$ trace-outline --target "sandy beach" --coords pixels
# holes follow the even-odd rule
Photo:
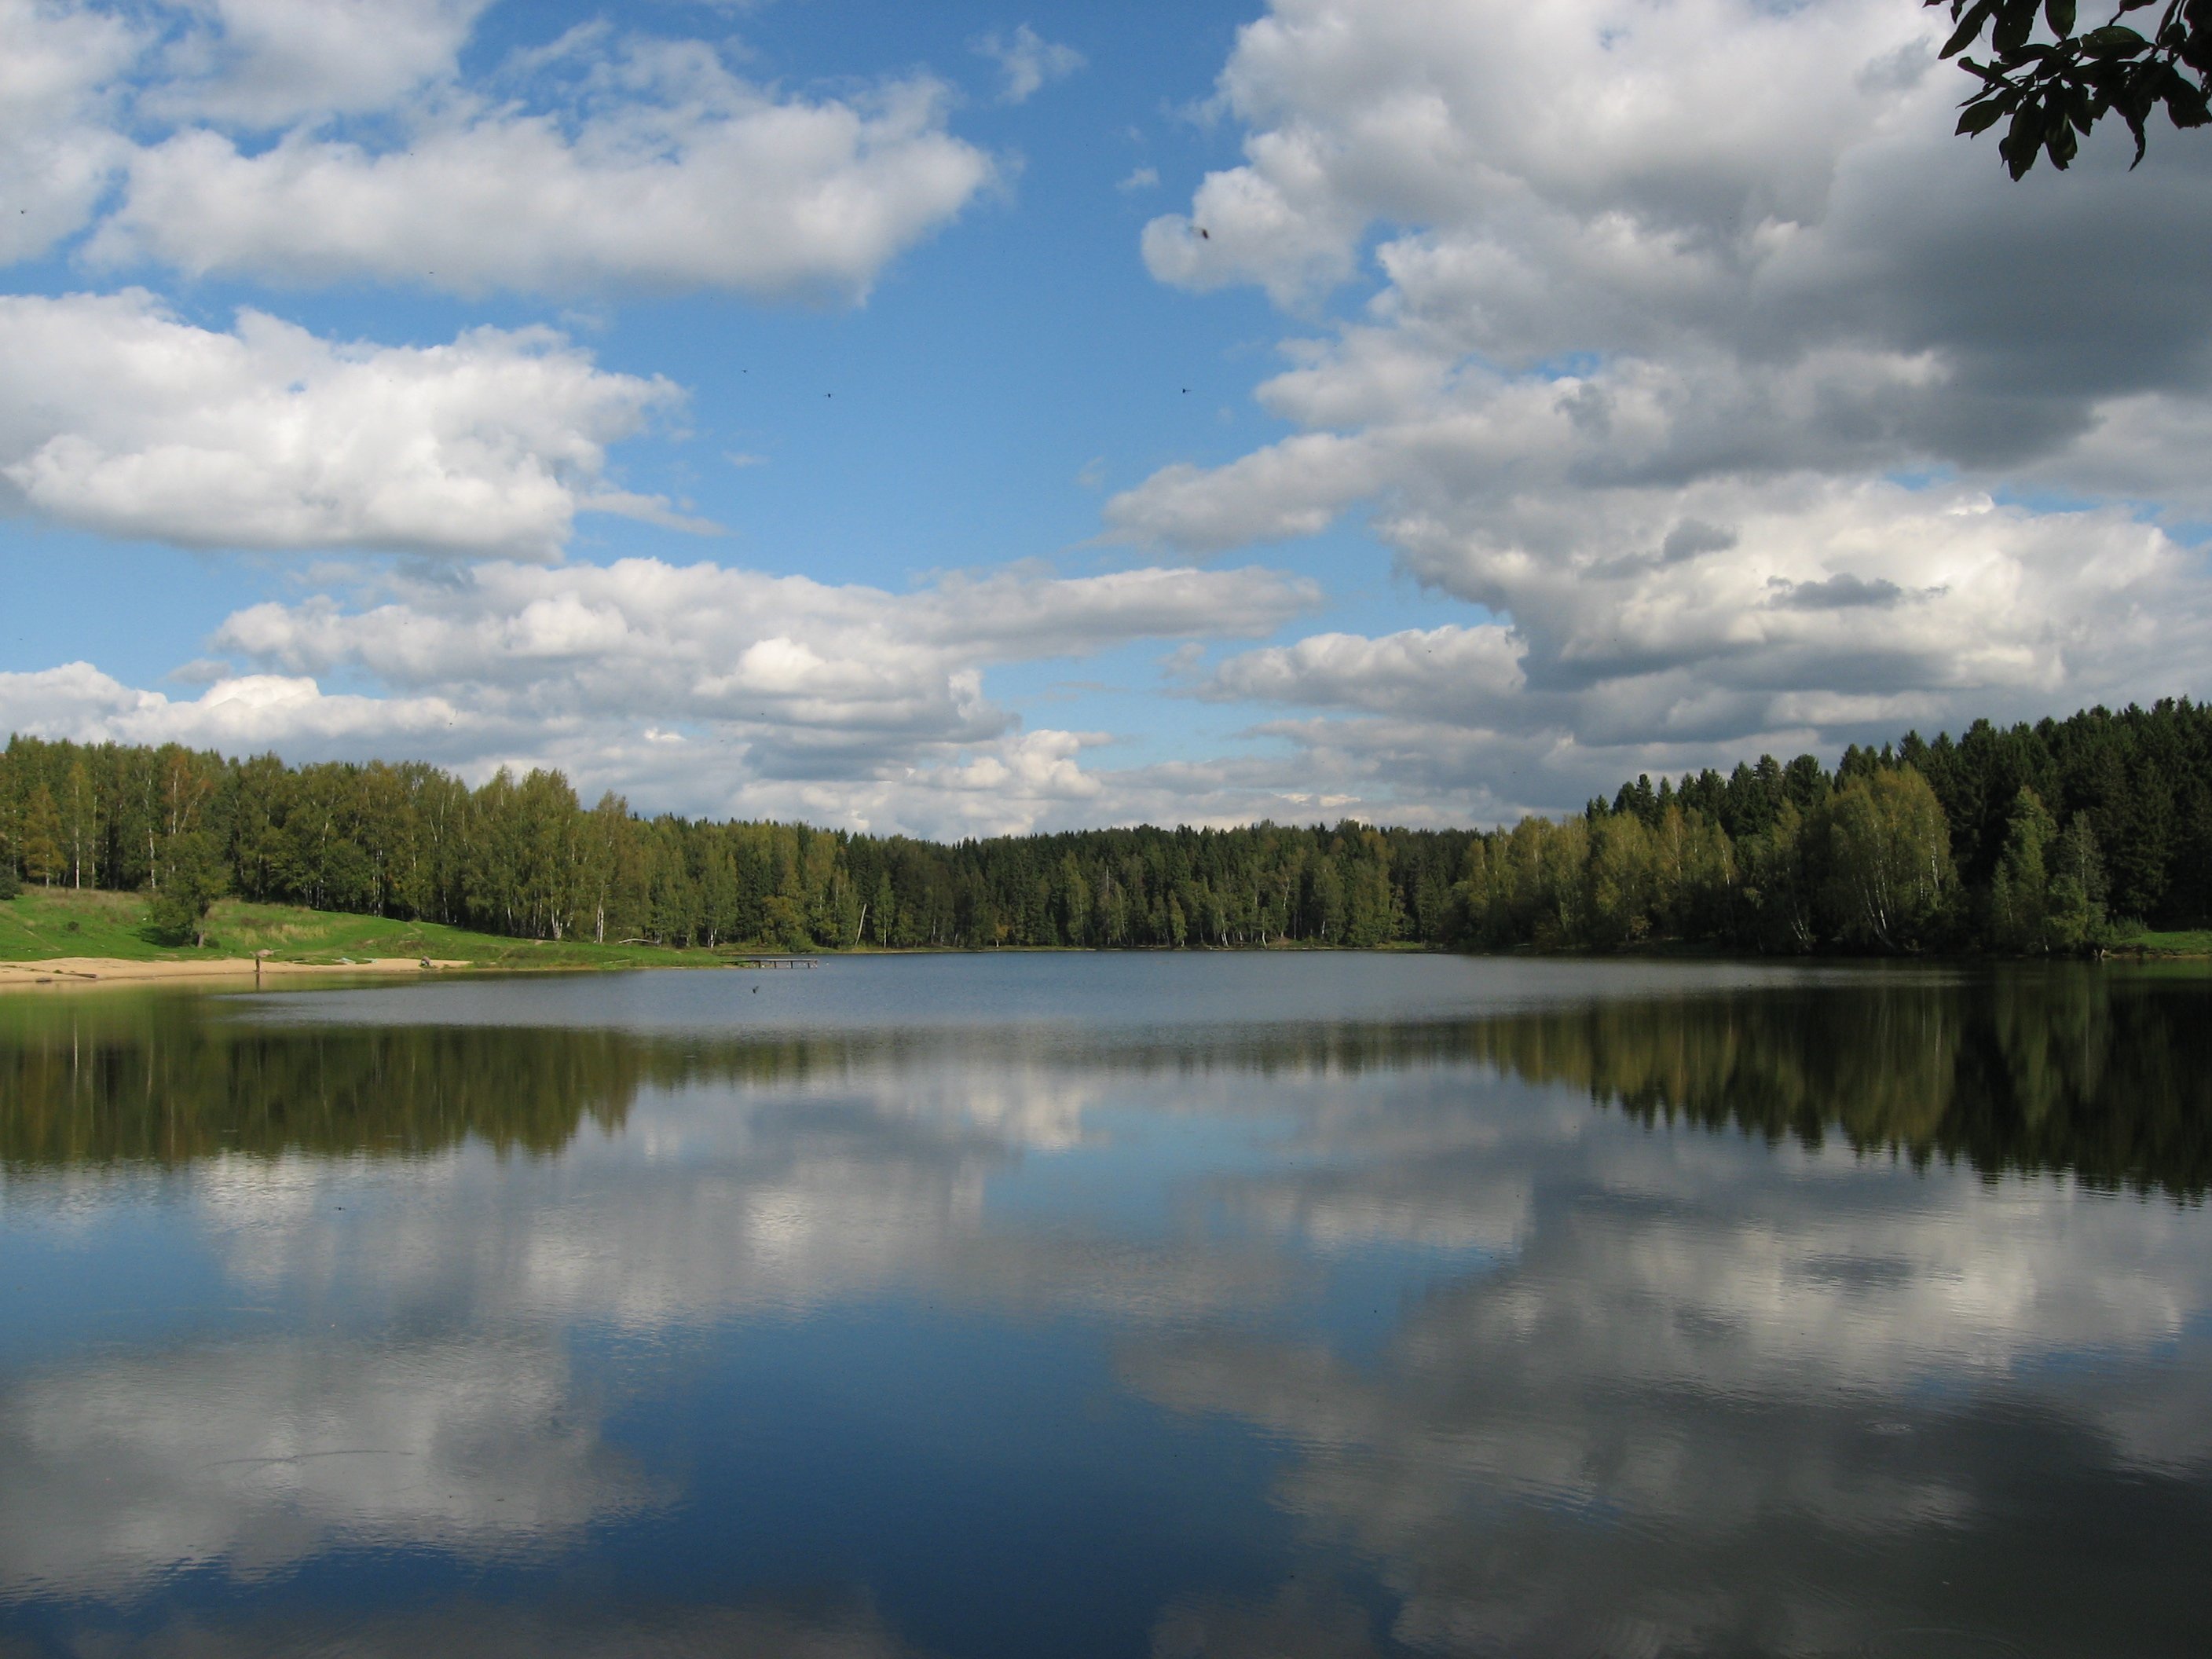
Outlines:
[[[173,981],[245,981],[363,975],[416,975],[474,965],[467,961],[398,957],[364,958],[344,963],[302,963],[249,958],[223,958],[205,960],[142,961],[92,957],[64,957],[30,962],[0,962],[0,989],[77,987],[99,984]]]

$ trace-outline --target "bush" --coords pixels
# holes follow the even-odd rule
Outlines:
[[[213,901],[222,892],[222,872],[204,834],[194,832],[171,837],[164,848],[167,869],[161,887],[149,894],[153,933],[159,942],[168,946],[204,944],[204,921]]]
[[[20,876],[12,858],[0,858],[0,902],[10,901],[19,896],[21,890]]]

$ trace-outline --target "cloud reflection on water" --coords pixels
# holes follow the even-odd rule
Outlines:
[[[616,1453],[561,1344],[594,1330],[665,1352],[764,1320],[980,1317],[1029,1331],[1069,1321],[1106,1334],[1122,1387],[1174,1420],[1232,1425],[1275,1449],[1271,1494],[1310,1547],[1386,1587],[1388,1619],[1309,1577],[1259,1595],[1194,1589],[1159,1609],[1155,1652],[1858,1650],[1882,1630],[1940,1620],[1969,1583],[1973,1620],[2027,1650],[2187,1650],[2171,1589],[2212,1528],[2212,1252],[2206,1249],[2202,985],[2059,976],[1820,991],[1818,1006],[1735,990],[1400,1025],[1311,1023],[1094,1041],[1000,1028],[753,1040],[457,1027],[413,1031],[174,1024],[149,1042],[111,1030],[97,1066],[19,1042],[16,1106],[0,1116],[9,1220],[146,1204],[145,1170],[167,1163],[176,1214],[229,1281],[286,1309],[336,1311],[341,1334],[190,1340],[169,1352],[89,1352],[9,1380],[0,1400],[0,1596],[142,1595],[167,1571],[209,1565],[250,1583],[351,1543],[554,1560],[595,1525],[667,1512],[684,1486]],[[2092,1630],[2060,1589],[2073,1562],[2094,1562],[2125,1604]],[[891,1651],[888,1625],[811,1628],[826,1652]],[[670,1639],[744,1652],[751,1615]],[[158,1117],[131,1118],[157,1067],[169,1094]],[[1350,1284],[1371,1315],[1360,1338],[1340,1318]]]
[[[128,1596],[163,1574],[217,1565],[237,1578],[266,1577],[335,1545],[429,1547],[474,1559],[523,1552],[550,1557],[588,1522],[638,1510],[659,1498],[649,1479],[601,1443],[595,1407],[575,1396],[568,1367],[556,1350],[509,1341],[359,1344],[302,1334],[93,1363],[20,1380],[0,1396],[0,1586],[10,1591]]]

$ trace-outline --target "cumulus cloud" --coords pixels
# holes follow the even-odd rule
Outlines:
[[[1499,619],[1370,636],[1334,632],[1229,655],[1191,689],[1215,702],[1275,704],[1284,715],[1255,728],[1291,752],[1218,770],[1289,780],[1387,816],[1483,823],[1572,806],[1632,775],[1723,766],[1763,750],[1784,756],[1960,724],[1974,717],[2030,718],[2077,701],[2121,704],[2188,686],[2212,639],[2203,556],[2119,508],[2035,513],[1960,485],[1920,489],[1799,477],[1760,491],[1698,491],[1709,519],[1677,518],[1684,500],[1670,491],[1638,498],[1595,549],[1570,544],[1547,561],[1454,532],[1446,520],[1389,520],[1409,568]]]
[[[459,53],[492,0],[202,0],[201,5],[182,9],[181,29],[160,56],[160,79],[142,103],[148,112],[264,130],[298,121],[384,109],[409,93],[454,75]]]
[[[1107,504],[1114,534],[1202,555],[1316,532],[1361,506],[1406,574],[1476,606],[1518,665],[1519,681],[1407,680],[1412,636],[1356,643],[1337,635],[1225,665],[1208,693],[1358,711],[1391,727],[1273,729],[1346,755],[1402,739],[1430,778],[1455,744],[1479,772],[1527,749],[1503,738],[1487,762],[1468,753],[1471,736],[1534,726],[1551,744],[1706,763],[1768,738],[1822,749],[1923,723],[2189,690],[2209,639],[2202,557],[2158,528],[2203,514],[2202,440],[2212,414],[2212,337],[2202,264],[2184,232],[2212,201],[2212,161],[2184,146],[2124,176],[2125,147],[2093,144],[2078,173],[2013,188],[1986,151],[1951,137],[1955,72],[1932,58],[1933,15],[1909,0],[1840,0],[1782,9],[1743,0],[1577,0],[1541,9],[1431,0],[1280,0],[1242,33],[1219,83],[1218,106],[1244,125],[1244,161],[1201,183],[1188,212],[1153,221],[1143,249],[1156,277],[1194,289],[1254,283],[1301,317],[1364,271],[1375,278],[1358,311],[1283,348],[1290,363],[1258,395],[1292,434],[1224,465],[1171,465]],[[2067,272],[2111,270],[2112,292],[2091,307]]]
[[[890,259],[956,216],[995,175],[991,158],[945,131],[946,88],[921,76],[841,98],[789,95],[741,80],[706,43],[631,40],[604,47],[587,32],[530,80],[543,95],[501,98],[457,86],[397,110],[404,137],[384,147],[327,135],[304,121],[267,147],[246,146],[209,126],[191,125],[132,154],[123,200],[89,242],[88,257],[111,265],[151,258],[196,275],[234,273],[301,284],[370,278],[473,295],[498,288],[564,294],[622,288],[726,289],[765,296],[858,302]]]
[[[270,675],[232,675],[225,665],[198,698],[178,701],[159,692],[131,689],[82,660],[45,671],[0,674],[0,722],[25,733],[76,737],[81,740],[151,744],[179,742],[236,753],[283,745],[319,754],[360,744],[404,743],[445,752],[448,735],[467,716],[455,705],[439,698],[382,698],[349,694],[325,694],[311,678]]]
[[[906,594],[722,567],[632,558],[603,568],[485,562],[453,574],[388,573],[356,605],[327,597],[254,605],[228,617],[211,641],[222,660],[252,665],[183,700],[127,687],[85,664],[0,678],[0,724],[44,735],[278,748],[289,755],[422,755],[478,775],[500,763],[561,765],[587,788],[623,787],[647,805],[967,833],[1094,813],[1108,805],[1079,758],[1102,735],[1021,726],[982,687],[989,665],[1093,653],[1140,640],[1265,635],[1318,601],[1314,585],[1262,569],[1140,568],[1070,579],[1028,567],[945,576]],[[334,676],[374,683],[379,695],[324,691]]]
[[[1428,630],[1409,630],[1377,639],[1340,634],[1311,635],[1288,647],[1271,647],[1231,658],[1221,665],[1204,690],[1212,697],[1343,706],[1395,713],[1423,713],[1447,721],[1462,717],[1478,699],[1492,706],[1522,688],[1521,648],[1504,628],[1494,624],[1474,628],[1447,626]]]
[[[454,556],[557,556],[578,511],[609,511],[670,524],[678,518],[665,502],[607,487],[605,449],[679,399],[670,382],[608,373],[550,331],[475,329],[437,348],[389,347],[328,341],[258,311],[242,311],[228,333],[185,323],[143,290],[109,295],[0,296],[0,351],[10,366],[0,389],[0,500],[73,527],[192,547],[289,550],[380,549]]]
[[[1028,23],[1022,23],[1007,37],[994,32],[980,36],[973,44],[974,52],[997,63],[1006,77],[1000,101],[1011,105],[1023,104],[1049,82],[1068,77],[1085,64],[1084,55],[1072,47],[1043,40]]]
[[[74,0],[3,0],[0,12],[10,60],[0,71],[0,181],[11,210],[0,230],[0,258],[27,258],[84,228],[111,188],[121,192],[82,251],[96,265],[159,263],[185,270],[304,284],[373,279],[465,294],[705,289],[846,304],[863,301],[888,262],[952,219],[997,177],[994,158],[947,131],[950,89],[923,73],[817,95],[757,83],[733,73],[713,43],[623,35],[589,24],[477,75],[460,59],[489,0],[179,0],[134,8]],[[1081,60],[1024,28],[1000,54],[1022,97]]]
[[[40,0],[0,0],[0,264],[36,257],[84,226],[129,147],[113,127],[113,79],[145,49],[142,33],[120,17]]]

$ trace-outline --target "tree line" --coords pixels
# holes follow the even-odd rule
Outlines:
[[[641,816],[611,793],[587,809],[560,772],[499,773],[479,787],[420,762],[287,765],[277,757],[13,737],[0,758],[0,893],[20,882],[146,891],[166,937],[196,939],[215,895],[447,923],[517,937],[653,942],[675,946],[1235,948],[1281,945],[1610,949],[1665,939],[1770,952],[1990,950],[2037,954],[2094,949],[2120,924],[2186,927],[2212,916],[2212,708],[2182,699],[2043,721],[1847,750],[1832,771],[1810,755],[1627,784],[1577,816],[1485,831],[1340,824],[1109,829],[940,843],[782,823]]]

